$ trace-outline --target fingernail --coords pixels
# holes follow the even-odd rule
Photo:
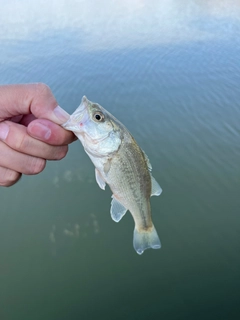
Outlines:
[[[7,137],[9,131],[9,127],[8,125],[4,123],[0,123],[0,140],[5,140]]]
[[[34,123],[29,125],[29,129],[31,133],[30,134],[34,137],[38,139],[44,140],[48,140],[51,134],[51,130],[47,127],[44,125],[40,123]]]
[[[53,111],[55,115],[58,119],[60,121],[63,123],[67,121],[69,119],[70,115],[64,110],[59,106],[57,106]]]

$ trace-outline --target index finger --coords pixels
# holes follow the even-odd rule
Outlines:
[[[0,115],[0,121],[12,117],[19,115],[33,114],[37,118],[44,118],[52,121],[58,124],[62,124],[69,119],[69,114],[60,107],[57,102],[49,87],[45,84],[41,83],[37,83],[35,84],[30,84],[8,85],[0,86],[0,100],[1,104]]]

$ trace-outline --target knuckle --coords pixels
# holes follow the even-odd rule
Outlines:
[[[53,95],[50,88],[44,83],[38,83],[34,84],[34,96],[32,99],[31,108],[31,112],[38,118],[45,118],[46,116],[45,112],[50,112],[52,108],[57,106],[57,103],[54,96]]]
[[[47,95],[50,90],[50,88],[44,83],[40,82],[38,83],[33,83],[26,86],[28,86],[28,90],[26,90],[26,93],[23,100],[24,104],[29,107],[29,101],[31,105],[35,99],[36,100],[43,95]]]
[[[47,93],[51,92],[50,88],[44,83],[40,82],[35,84],[35,89],[37,93],[37,94],[42,95],[49,94]]]
[[[12,121],[6,121],[6,122],[9,127],[9,132],[7,137],[5,141],[8,146],[17,151],[24,152],[31,150],[32,146],[33,139],[26,133],[26,129],[23,125],[19,125],[11,122]]]
[[[46,160],[42,159],[43,158],[38,158],[32,157],[27,164],[27,170],[26,174],[28,174],[32,175],[37,174],[43,171],[46,165]]]
[[[14,149],[20,151],[24,151],[28,149],[29,145],[29,140],[27,135],[21,135],[23,136],[19,136],[18,139],[15,139],[15,145]]]

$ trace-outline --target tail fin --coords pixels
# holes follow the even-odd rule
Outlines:
[[[149,248],[157,249],[161,248],[161,243],[155,228],[153,225],[152,228],[147,231],[143,230],[142,231],[138,231],[135,226],[134,232],[133,243],[134,249],[135,249],[137,253],[141,255],[144,251],[145,250]]]

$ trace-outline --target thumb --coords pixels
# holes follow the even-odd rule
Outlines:
[[[31,84],[9,85],[0,86],[0,121],[16,116],[21,115],[33,114],[37,118],[44,118],[56,123],[61,124],[67,121],[70,115],[60,107],[57,102],[49,87],[45,84],[41,83],[37,83],[35,84]]]

